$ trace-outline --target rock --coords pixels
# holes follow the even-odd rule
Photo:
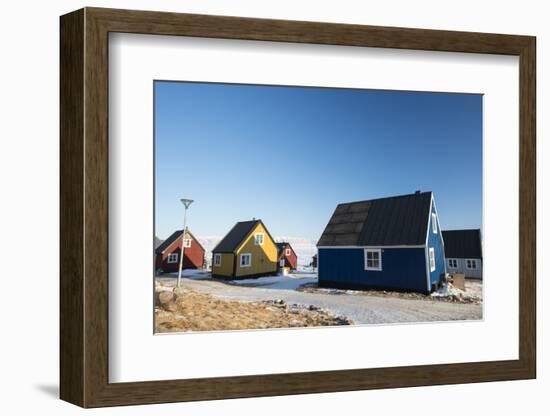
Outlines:
[[[156,292],[156,300],[158,305],[164,305],[170,302],[174,301],[175,297],[174,293],[171,291],[159,291],[161,292]]]
[[[178,297],[185,296],[188,292],[188,291],[180,287],[181,288],[174,288],[173,292],[177,298]]]
[[[178,308],[176,303],[172,301],[165,303],[164,305],[163,303],[163,307],[166,311],[171,312],[176,312]]]

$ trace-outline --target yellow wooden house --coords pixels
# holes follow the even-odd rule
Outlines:
[[[238,222],[218,244],[212,251],[212,276],[231,279],[251,278],[274,274],[278,272],[278,256],[277,247],[274,240],[261,220],[255,220]]]

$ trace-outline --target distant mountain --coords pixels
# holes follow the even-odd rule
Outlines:
[[[284,241],[290,243],[294,249],[298,257],[298,263],[301,265],[309,265],[312,259],[312,256],[317,253],[316,244],[317,240],[313,240],[299,237],[279,236],[274,236],[275,242],[280,242]],[[212,251],[222,238],[221,236],[197,236],[197,238],[206,251],[205,255],[207,260],[211,261]]]
[[[220,242],[222,237],[218,236],[196,236],[196,237],[204,248],[206,252],[205,254],[207,261],[211,261],[212,251],[219,242],[219,240]]]

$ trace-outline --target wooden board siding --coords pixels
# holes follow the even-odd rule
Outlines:
[[[364,257],[364,248],[357,248],[319,248],[319,267],[318,271],[319,279],[319,285],[325,287],[348,288],[358,289],[365,288],[413,291],[427,293],[425,249],[421,247],[417,248],[390,248],[382,249],[382,271],[365,270]]]
[[[428,223],[428,241],[426,255],[426,260],[429,268],[429,252],[428,254],[429,247],[433,247],[434,249],[436,268],[432,273],[428,267],[428,269],[430,276],[429,280],[430,282],[430,291],[431,289],[431,285],[439,283],[443,274],[446,273],[444,247],[441,229],[439,229],[439,223],[437,226],[437,233],[434,233],[432,229],[432,213],[438,214],[435,208],[435,204],[432,205]]]
[[[462,258],[454,258],[457,262],[457,268],[451,268],[448,262],[449,258],[446,258],[446,264],[447,272],[452,273],[463,273],[466,278],[482,279],[483,271],[482,273],[483,266],[482,259],[478,258],[471,258],[476,260],[477,265],[477,269],[468,269],[466,266],[466,260],[468,259]]]
[[[258,223],[236,250],[237,255],[236,260],[235,277],[244,277],[248,275],[259,275],[263,274],[276,273],[278,269],[278,260],[277,247],[267,231],[261,223]],[[240,254],[251,253],[251,266],[244,268],[240,267]],[[254,235],[258,233],[264,233],[264,245],[256,245]]]
[[[216,276],[220,276],[231,277],[233,274],[234,264],[234,259],[235,255],[232,253],[220,253],[222,257],[222,261],[220,266],[214,266],[214,253],[212,259],[212,275]]]
[[[175,272],[179,270],[179,257],[181,253],[182,239],[178,238],[161,253],[156,255],[155,268],[157,270],[161,269],[165,272]],[[203,248],[190,234],[186,234],[186,239],[191,239],[191,247],[186,247],[184,252],[183,265],[182,264],[183,269],[195,269],[202,268],[204,263],[204,258],[205,252]],[[178,261],[175,263],[168,263],[169,254],[178,253]]]
[[[297,260],[297,256],[295,252],[290,244],[287,244],[283,249],[279,258],[279,260],[283,259],[285,260],[284,267],[288,267],[293,270],[297,268],[298,261]],[[289,256],[286,255],[286,250],[288,249],[292,250]]]

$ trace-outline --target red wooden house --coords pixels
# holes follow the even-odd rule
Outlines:
[[[278,253],[279,269],[285,268],[289,270],[295,270],[297,267],[297,256],[290,243],[286,242],[276,242]]]
[[[155,270],[160,273],[173,272],[177,272],[179,269],[180,258],[182,242],[185,247],[182,269],[197,269],[203,267],[205,255],[205,249],[188,229],[184,239],[182,240],[182,230],[178,230],[168,237],[163,243],[159,245],[155,251],[156,256],[155,261]]]

